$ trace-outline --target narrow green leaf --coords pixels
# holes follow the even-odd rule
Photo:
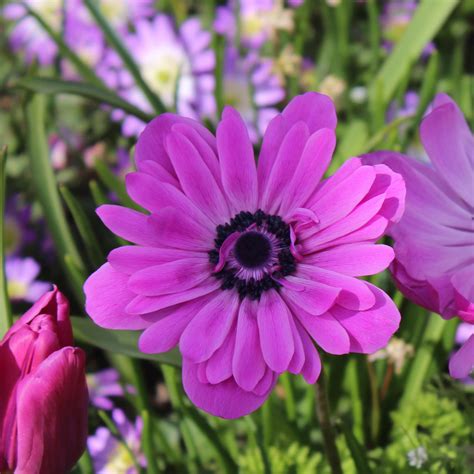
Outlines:
[[[147,98],[157,114],[166,112],[166,108],[159,97],[154,93],[146,83],[141,75],[140,71],[129,52],[117,34],[109,24],[97,5],[97,3],[91,0],[84,0],[85,3],[89,11],[94,18],[104,34],[107,41],[115,50],[121,58],[134,79],[137,85]]]
[[[163,354],[149,354],[141,353],[138,349],[138,340],[140,333],[137,331],[117,331],[104,329],[96,325],[89,318],[75,317],[71,317],[75,337],[79,342],[101,348],[108,351],[115,352],[136,358],[149,360],[178,367],[182,364],[179,353],[176,348],[171,351]]]
[[[63,94],[76,95],[106,104],[121,109],[127,113],[136,117],[143,121],[148,122],[154,117],[146,113],[124,100],[112,91],[108,89],[84,83],[72,81],[64,81],[41,77],[29,77],[22,78],[15,82],[14,86],[34,92],[54,95]]]
[[[31,168],[31,175],[38,199],[42,207],[48,228],[54,241],[57,254],[68,276],[72,279],[76,279],[77,275],[71,273],[70,268],[63,259],[68,254],[78,272],[84,273],[84,267],[64,214],[54,174],[50,161],[45,129],[45,98],[41,95],[33,95],[28,101],[26,105],[27,145]]]
[[[103,82],[87,64],[78,56],[74,52],[64,41],[60,35],[54,31],[46,21],[32,9],[25,5],[25,7],[30,15],[33,16],[51,38],[57,45],[62,57],[69,60],[83,79],[99,87],[104,86]]]
[[[406,115],[408,116],[403,116],[396,119],[391,122],[383,127],[370,138],[367,141],[365,145],[361,151],[361,153],[367,153],[380,146],[387,136],[394,131],[401,125],[408,122],[412,121],[414,117],[413,115]]]
[[[402,37],[395,47],[393,51],[384,63],[378,73],[375,79],[375,83],[380,80],[383,85],[383,96],[386,103],[391,99],[396,90],[398,85],[406,71],[417,61],[427,43],[431,41],[441,28],[455,7],[459,2],[459,0],[445,0],[439,1],[427,0],[423,0],[419,5],[412,19]]]
[[[3,145],[0,149],[0,340],[13,323],[11,309],[7,289],[7,284],[5,270],[5,239],[4,218],[6,194],[6,181],[5,168],[7,156],[7,147]]]
[[[370,468],[366,454],[367,450],[362,446],[354,435],[350,427],[346,421],[342,421],[339,425],[342,429],[347,445],[351,453],[352,459],[354,462],[358,474],[371,474],[372,472],[371,468]]]
[[[404,392],[400,402],[400,409],[413,402],[421,390],[426,378],[430,365],[434,358],[434,353],[437,345],[443,336],[443,332],[447,324],[447,320],[436,314],[432,313],[425,328],[421,342],[418,346],[415,357],[410,367],[407,379],[406,379]]]
[[[64,257],[64,264],[68,274],[68,282],[75,294],[76,299],[82,307],[84,304],[84,298],[83,285],[86,278],[85,272],[80,269],[76,264],[73,258],[68,253]]]
[[[98,206],[105,204],[109,202],[96,180],[91,180],[89,183],[89,188],[92,196],[97,207]]]
[[[95,267],[99,267],[104,261],[104,256],[102,252],[98,241],[95,235],[84,211],[76,199],[66,187],[61,186],[60,189],[62,196],[68,207],[80,235],[89,258],[91,262]]]
[[[144,210],[134,202],[128,195],[123,180],[119,179],[109,168],[104,161],[97,160],[95,164],[95,168],[98,175],[100,179],[103,183],[108,189],[116,194],[121,204],[128,207],[138,210]]]
[[[156,456],[154,448],[153,435],[153,425],[152,420],[150,416],[150,412],[145,409],[141,411],[141,415],[143,423],[142,440],[142,444],[143,448],[147,461],[147,474],[158,474],[159,471],[157,465],[156,460]]]

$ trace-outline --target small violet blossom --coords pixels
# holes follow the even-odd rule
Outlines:
[[[437,94],[431,112],[425,117],[420,127],[421,140],[430,161],[425,163],[395,152],[379,152],[367,155],[364,159],[367,164],[384,163],[403,176],[407,186],[406,211],[400,222],[390,228],[389,234],[394,240],[396,258],[390,268],[400,290],[412,301],[447,318],[458,316],[467,323],[474,324],[474,225],[473,217],[474,201],[473,183],[474,179],[474,137],[456,103],[445,94]],[[474,337],[471,336],[450,362],[450,373],[457,378],[467,376],[472,369],[474,361]]]
[[[93,436],[89,436],[87,443],[89,451],[93,461],[94,469],[97,474],[116,474],[120,473],[129,474],[139,474],[134,461],[130,453],[122,443],[105,427],[99,427]],[[146,468],[146,460],[141,451],[141,436],[143,425],[141,418],[137,418],[135,424],[132,424],[126,417],[123,411],[115,408],[112,413],[112,418],[123,442],[127,445],[141,466]]]
[[[106,328],[143,330],[138,347],[145,353],[163,353],[178,345],[183,358],[183,387],[194,404],[211,414],[226,418],[237,418],[256,410],[268,397],[282,372],[301,374],[309,384],[319,378],[322,364],[313,342],[330,354],[373,353],[385,346],[399,325],[400,315],[394,303],[381,289],[357,277],[375,274],[387,268],[395,256],[390,246],[376,244],[390,224],[399,220],[404,208],[404,181],[386,165],[364,166],[359,158],[351,158],[331,178],[323,179],[335,147],[336,112],[332,101],[325,95],[310,93],[295,97],[267,126],[257,166],[245,122],[235,109],[226,106],[215,137],[198,122],[172,114],[163,114],[151,122],[138,139],[135,155],[138,171],[126,176],[128,195],[149,213],[112,205],[103,205],[96,212],[111,231],[134,244],[112,250],[106,263],[85,281],[86,311],[97,324]]]
[[[90,401],[92,405],[100,409],[107,410],[111,410],[114,406],[113,402],[109,397],[121,397],[125,393],[120,382],[120,377],[119,373],[116,369],[111,368],[92,373],[87,375],[87,383],[89,390]]]
[[[462,346],[460,349],[452,355],[449,364],[449,369],[450,375],[454,378],[459,379],[466,384],[474,384],[474,380],[471,376],[474,372],[474,324],[471,324],[462,322],[457,328],[456,337],[456,343]]]
[[[46,292],[51,289],[51,284],[43,281],[36,280],[41,270],[39,265],[32,257],[24,258],[14,257],[6,259],[5,270],[7,282],[7,291],[11,300],[16,301],[21,301],[34,302],[40,298]]]
[[[189,18],[177,29],[171,17],[164,14],[157,14],[152,21],[144,20],[135,23],[135,33],[124,34],[123,40],[129,50],[134,52],[134,58],[146,83],[167,108],[176,108],[179,114],[194,118],[213,115],[215,108],[213,93],[214,85],[213,69],[215,65],[215,57],[211,46],[211,34],[203,30],[198,18]],[[123,97],[144,111],[152,113],[152,107],[143,93],[137,86],[115,52],[109,51],[101,68],[100,75],[110,87],[118,90]],[[146,125],[139,118],[126,115],[122,111],[114,110],[113,119],[123,119],[122,132],[127,136],[138,136]]]

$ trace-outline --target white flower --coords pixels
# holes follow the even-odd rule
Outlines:
[[[426,450],[424,446],[420,446],[412,450],[407,453],[408,464],[413,467],[419,469],[426,463],[428,459],[428,455]]]

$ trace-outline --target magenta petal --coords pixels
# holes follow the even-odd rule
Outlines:
[[[350,276],[365,276],[375,274],[380,272],[387,268],[394,258],[394,253],[392,248],[386,245],[379,245],[363,243],[351,244],[340,246],[317,253],[311,258],[311,262],[317,266]]]
[[[258,303],[247,298],[242,301],[238,317],[235,348],[232,365],[234,378],[238,385],[245,390],[250,391],[254,389],[265,373],[266,365],[261,352],[257,319]]]
[[[273,386],[272,384],[263,395],[258,396],[251,392],[245,391],[237,385],[233,378],[230,378],[224,382],[215,385],[200,383],[197,377],[197,365],[184,358],[183,361],[183,386],[186,393],[192,402],[198,407],[212,415],[227,419],[232,419],[247,415],[260,407],[264,402],[268,396]]]
[[[260,380],[252,391],[256,395],[261,396],[267,393],[272,389],[276,382],[278,375],[267,366],[264,374],[261,380]]]
[[[148,296],[154,296],[185,291],[194,287],[208,278],[211,270],[209,261],[204,257],[202,258],[187,258],[149,267],[139,271],[133,274],[128,281],[128,288],[136,294]]]
[[[222,292],[200,310],[187,327],[183,333],[180,340],[180,350],[184,357],[195,363],[206,361],[223,343],[233,324],[239,308],[239,298],[237,293]]]
[[[301,338],[299,331],[297,330],[296,321],[292,318],[290,318],[290,323],[294,344],[295,350],[292,358],[289,365],[288,370],[291,373],[296,374],[300,373],[305,363],[305,350]]]
[[[293,317],[286,304],[275,290],[269,290],[262,294],[258,309],[258,322],[260,341],[263,357],[268,366],[275,372],[280,373],[284,372],[288,367],[294,353],[294,345],[289,318]]]
[[[223,186],[233,213],[237,213],[243,210],[254,212],[257,207],[257,198],[258,194],[256,169],[254,155],[252,145],[245,125],[239,113],[227,105],[224,110],[222,115],[222,119],[217,129],[217,143]]]
[[[149,225],[148,216],[136,211],[121,206],[113,205],[101,205],[96,211],[98,215],[103,222],[112,232],[128,241],[141,245],[146,245],[154,246],[158,244],[153,230]]]
[[[99,326],[112,329],[144,329],[150,324],[143,320],[140,316],[127,313],[125,307],[134,299],[135,295],[127,288],[127,284],[129,276],[121,273],[113,269],[108,262],[102,266],[87,279],[84,285],[84,290],[86,298],[85,308],[87,313],[94,321]]]
[[[58,473],[69,472],[82,454],[86,446],[87,431],[88,427],[87,419],[88,394],[85,379],[85,355],[81,349],[66,347],[48,357],[34,374],[29,375],[19,384],[17,398],[17,427],[18,431],[17,462],[15,473]]]
[[[301,373],[307,383],[314,384],[319,377],[321,370],[321,361],[318,353],[312,341],[304,329],[297,320],[296,322],[297,329],[300,335],[304,351],[305,362],[301,370]]]
[[[400,319],[400,314],[396,306],[387,294],[378,288],[368,283],[376,298],[376,303],[371,309],[364,311],[353,311],[339,307],[332,308],[331,313],[346,330],[350,336],[351,343],[350,352],[372,353],[386,346],[389,340],[399,327]]]
[[[173,307],[162,310],[163,317],[155,322],[142,333],[139,340],[139,349],[145,353],[160,353],[169,351],[177,345],[184,330],[191,320],[196,314],[208,301],[208,297],[205,297],[183,303],[177,307]]]
[[[219,349],[215,351],[208,361],[204,363],[206,367],[206,377],[209,383],[215,384],[223,382],[232,376],[232,361],[234,353],[236,335],[235,326],[229,332],[224,342]]]
[[[457,352],[452,356],[449,362],[449,370],[451,377],[458,379],[462,379],[469,376],[474,369],[474,333],[469,338]]]

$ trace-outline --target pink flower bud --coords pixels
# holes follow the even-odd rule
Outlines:
[[[85,448],[87,435],[87,413],[88,397],[85,375],[85,355],[81,349],[72,347],[73,342],[68,300],[55,288],[36,302],[11,328],[0,343],[0,471],[14,470],[16,474],[29,474],[66,473],[74,466]]]

